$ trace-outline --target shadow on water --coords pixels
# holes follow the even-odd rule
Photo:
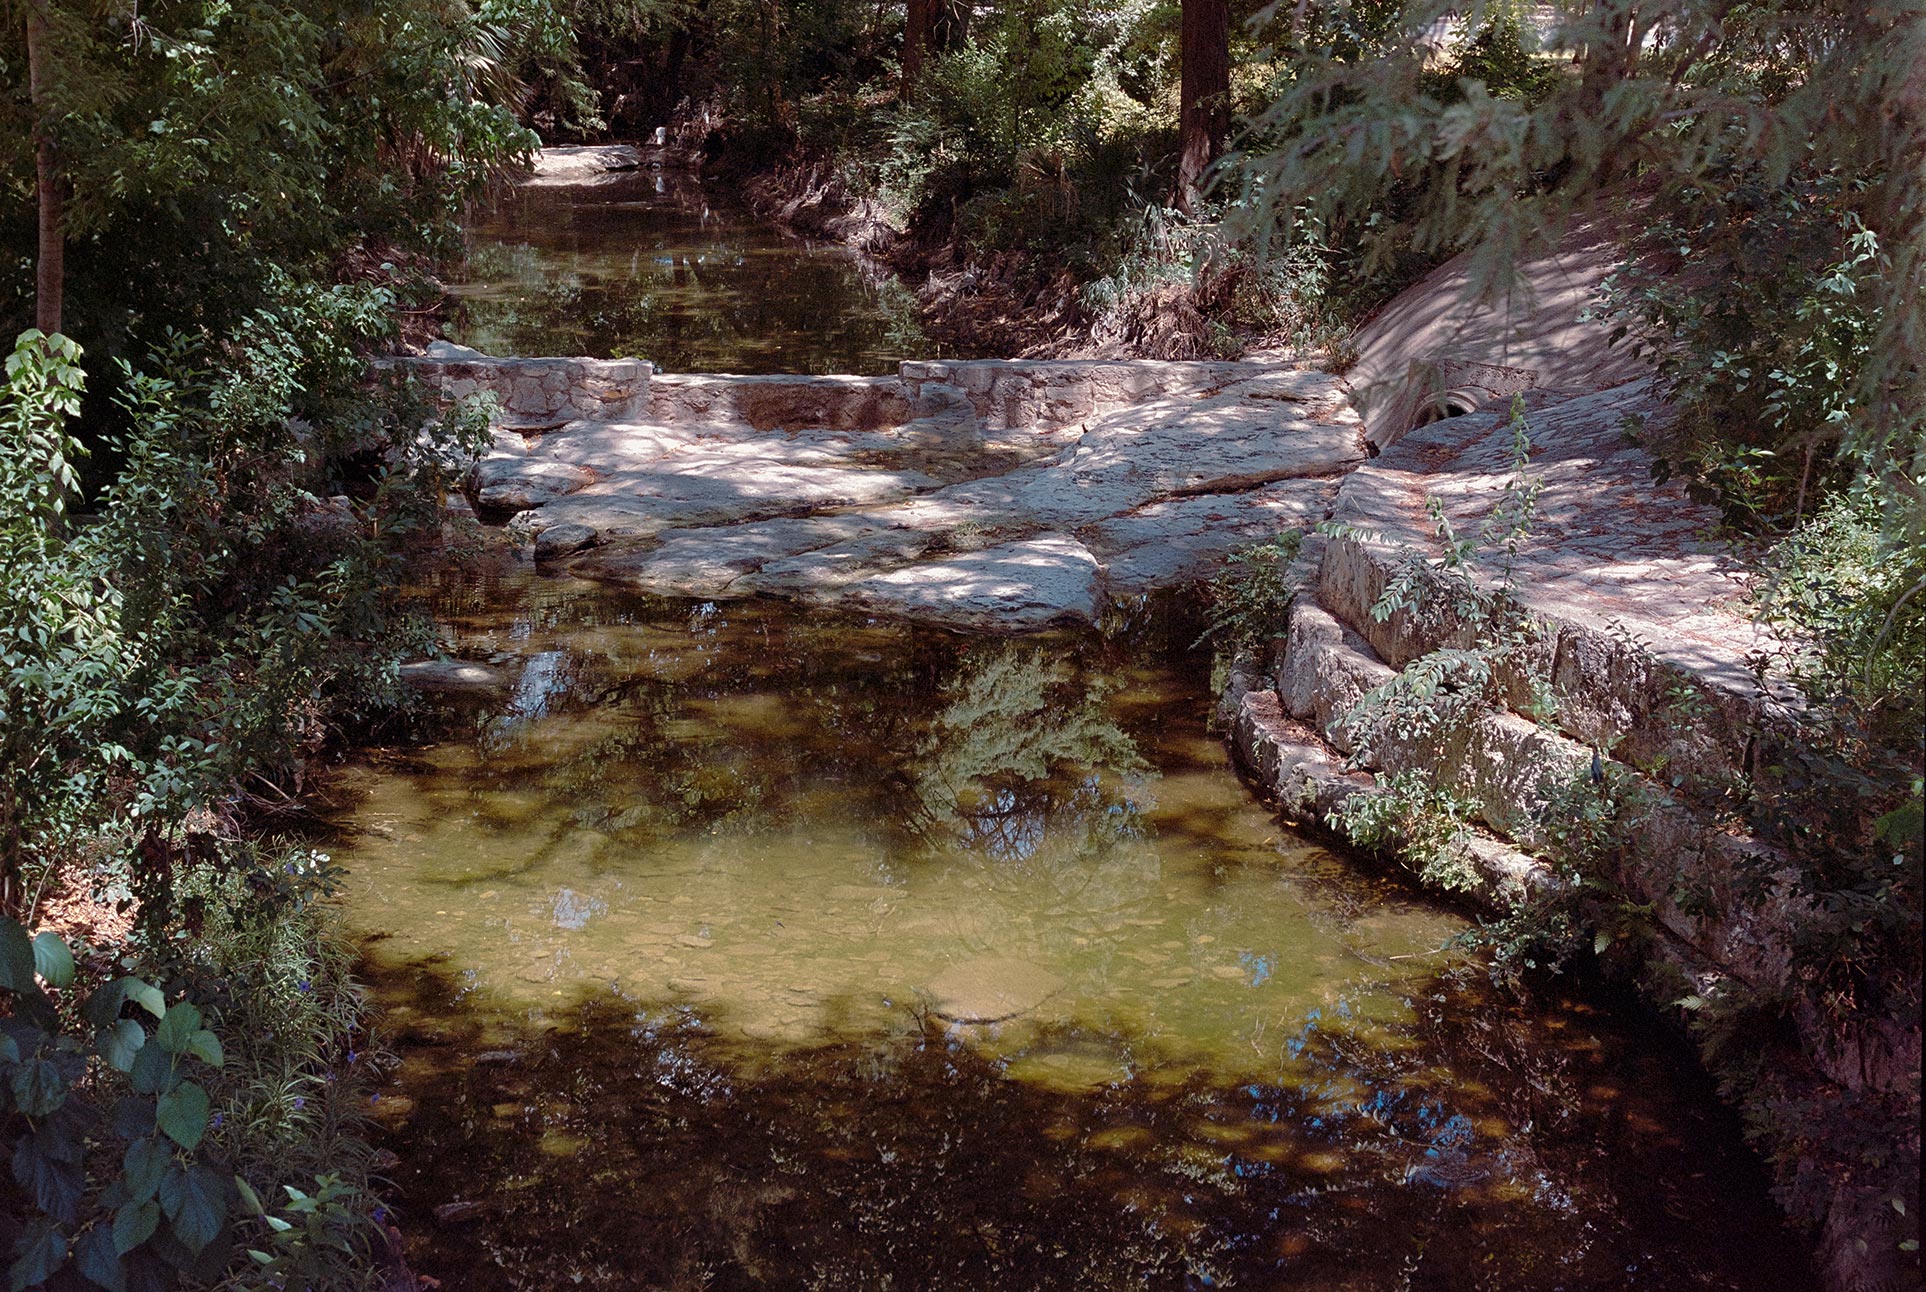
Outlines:
[[[932,1019],[894,1035],[750,1057],[717,1040],[717,1019],[683,1002],[584,998],[515,1029],[484,1019],[455,975],[426,967],[378,980],[409,1060],[395,1138],[421,1266],[456,1287],[752,1288],[1799,1289],[1811,1286],[1720,1118],[1680,1106],[1670,1057],[1647,1053],[1580,1006],[1531,1017],[1492,999],[1463,971],[1425,982],[1411,1024],[1396,1037],[1354,1035],[1340,1007],[1274,1039],[1282,1081],[1218,1085],[1199,1072],[1167,1080],[1152,1071],[1106,1082],[1034,1080]],[[1118,1039],[1042,1032],[1032,1046],[1072,1053]],[[452,1198],[476,1203],[466,1224],[434,1224],[429,1209]]]
[[[1810,1285],[1731,1126],[1669,1048],[1576,1001],[1527,1009],[1486,989],[1479,961],[1451,943],[1464,919],[1291,833],[1249,800],[1207,729],[1193,623],[1149,612],[1111,632],[1007,644],[769,607],[652,602],[558,582],[445,589],[439,608],[463,655],[490,659],[518,680],[503,698],[438,715],[439,731],[343,773],[342,856],[354,876],[348,913],[402,1065],[376,1110],[394,1149],[414,1255],[450,1288],[789,1288],[1764,1289]]]
[[[447,332],[452,339],[492,354],[626,356],[648,359],[663,371],[735,372],[892,373],[900,359],[932,356],[920,330],[914,293],[887,271],[839,247],[806,242],[705,194],[693,176],[675,172],[636,172],[608,176],[595,185],[517,188],[505,195],[493,213],[470,229],[465,266],[449,289],[457,301]]]

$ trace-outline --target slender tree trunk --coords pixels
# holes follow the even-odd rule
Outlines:
[[[1229,131],[1229,0],[1183,0],[1181,36],[1180,155],[1175,198],[1180,209],[1191,210],[1198,197],[1204,174],[1223,151]]]
[[[36,327],[49,336],[62,331],[64,299],[64,207],[62,185],[49,124],[51,112],[46,102],[48,91],[48,30],[44,0],[29,0],[26,18],[26,38],[29,67],[29,95],[34,114],[36,189],[38,208],[38,245],[36,267]]]
[[[906,25],[901,60],[902,75],[900,97],[905,102],[912,101],[932,39],[934,11],[936,0],[908,0]]]

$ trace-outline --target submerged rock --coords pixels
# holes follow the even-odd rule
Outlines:
[[[503,670],[479,662],[447,659],[409,661],[399,666],[401,683],[419,690],[449,693],[490,694],[508,689],[509,679]]]
[[[987,954],[950,967],[933,979],[926,988],[931,1000],[931,1012],[943,1020],[967,1024],[986,1024],[1008,1020],[1033,1011],[1064,988],[1064,980],[1033,962]]]

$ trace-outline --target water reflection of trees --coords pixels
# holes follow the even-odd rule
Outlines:
[[[694,193],[658,194],[618,184],[583,191],[557,192],[510,210],[472,243],[455,331],[473,344],[498,353],[636,355],[675,371],[883,371],[898,357],[924,349],[913,294],[895,278],[875,273],[840,249],[819,248],[785,237],[743,216],[712,213]]]
[[[691,1011],[663,1001],[571,1008],[513,1042],[521,1063],[474,1063],[460,1056],[484,1044],[500,1052],[504,1021],[463,1014],[455,985],[428,978],[404,989],[446,1030],[405,1069],[421,1100],[401,1138],[406,1199],[420,1210],[457,1196],[484,1206],[483,1226],[416,1229],[418,1266],[455,1286],[1001,1288],[1505,1289],[1510,1292],[1637,1286],[1654,1292],[1810,1286],[1755,1183],[1751,1196],[1727,1174],[1744,1154],[1732,1129],[1682,1123],[1674,1076],[1631,1034],[1594,1036],[1581,1017],[1497,1008],[1473,983],[1427,983],[1414,1021],[1371,1044],[1333,1018],[1306,1022],[1272,1080],[1126,1080],[1078,1091],[1008,1079],[995,1059],[917,1034],[787,1054],[779,1064],[746,1062]]]
[[[927,848],[953,866],[979,864],[987,892],[997,892],[1003,878],[1019,878],[1020,901],[1034,904],[1053,891],[1058,903],[1089,917],[1137,902],[1155,887],[1161,869],[1144,821],[1152,769],[1105,703],[1110,687],[1102,675],[1034,648],[1002,645],[967,654],[939,693],[940,704],[908,765],[913,795],[911,824]]]

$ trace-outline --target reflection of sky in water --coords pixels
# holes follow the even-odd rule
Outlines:
[[[606,912],[608,906],[601,900],[583,896],[566,887],[562,887],[556,892],[553,904],[554,922],[558,928],[569,931],[578,931],[584,928],[592,916]]]
[[[521,670],[508,711],[450,719],[449,738],[360,776],[349,919],[371,934],[369,969],[404,1043],[401,1089],[422,1092],[401,1139],[414,1206],[481,1196],[492,1220],[471,1232],[428,1228],[429,1271],[470,1289],[546,1286],[1145,1288],[1223,1286],[1316,1289],[1418,1287],[1772,1287],[1756,1269],[1795,1268],[1757,1227],[1759,1193],[1732,1193],[1702,1166],[1705,1119],[1674,1097],[1645,1047],[1597,1040],[1596,1020],[1538,1019],[1481,994],[1446,945],[1463,923],[1288,833],[1231,775],[1187,673],[1199,661],[1077,637],[1040,646],[985,643],[746,605],[679,607],[536,584],[542,604],[455,615],[461,653]],[[992,1026],[945,1023],[931,986],[960,964],[977,967],[992,997],[1002,982],[1045,982],[1032,1007]],[[1719,1214],[1732,1242],[1714,1245],[1675,1214]]]

